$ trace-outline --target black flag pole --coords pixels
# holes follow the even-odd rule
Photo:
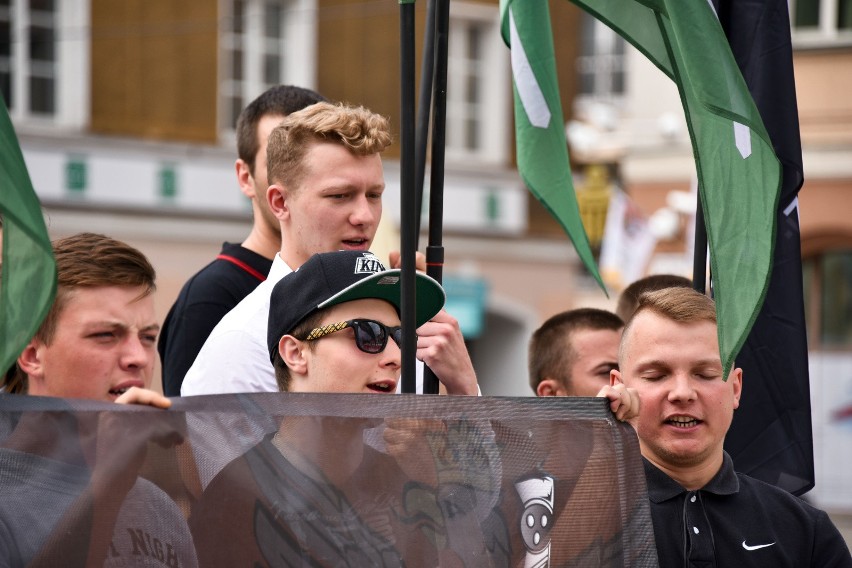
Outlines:
[[[442,244],[443,219],[444,169],[446,130],[447,74],[448,58],[449,8],[450,0],[433,0],[437,5],[435,27],[435,63],[433,99],[434,103],[434,111],[432,131],[432,142],[430,188],[429,231],[429,242],[426,252],[427,274],[442,283],[444,252]],[[438,378],[427,367],[424,371],[423,386],[423,394],[438,394]]]
[[[417,245],[415,200],[414,190],[415,182],[414,144],[415,140],[414,60],[415,56],[415,9],[414,0],[400,0],[400,42],[401,98],[400,132],[401,144],[400,173],[401,205],[401,323],[403,331],[402,360],[402,393],[416,393],[415,357],[416,353],[416,332],[415,257]]]
[[[419,241],[422,214],[423,192],[430,117],[431,113],[434,61],[435,15],[437,4],[437,0],[428,0],[426,22],[424,36],[424,43],[421,61],[421,75],[419,99],[419,106],[417,112],[416,149],[415,206],[416,211],[415,228],[415,235]]]
[[[707,235],[705,221],[700,196],[701,189],[699,186],[698,191],[695,219],[695,233],[694,244],[693,267],[693,288],[702,293],[706,293],[707,240]]]

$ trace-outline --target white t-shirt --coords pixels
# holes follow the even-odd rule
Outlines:
[[[217,324],[204,344],[184,379],[181,389],[182,396],[247,392],[278,392],[274,369],[269,357],[267,342],[268,321],[272,289],[283,277],[292,272],[289,266],[276,254],[266,280],[241,301]]]

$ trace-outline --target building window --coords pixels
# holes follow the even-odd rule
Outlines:
[[[510,109],[507,93],[510,82],[508,59],[503,52],[492,47],[500,44],[499,27],[499,13],[496,6],[459,2],[453,2],[451,6],[448,50],[446,157],[448,161],[499,164],[506,163],[508,136],[505,126],[509,123]]]
[[[50,117],[56,113],[57,83],[57,8],[53,0],[32,0],[28,2],[4,0],[0,4],[0,88],[5,101],[12,114],[19,117],[32,116]]]
[[[290,83],[310,88],[314,85],[314,72],[315,0],[223,0],[221,7],[222,18],[221,31],[221,62],[220,111],[222,130],[233,130],[240,112],[252,100],[268,88],[283,83]]]
[[[607,26],[588,13],[583,12],[582,17],[581,44],[581,53],[576,62],[579,78],[580,96],[608,102],[613,102],[623,96],[625,92],[625,40]]]
[[[88,119],[87,111],[80,112],[80,107],[88,109],[88,39],[81,32],[89,27],[87,0],[0,0],[0,92],[13,118],[17,123],[84,126]]]
[[[797,46],[805,46],[842,43],[847,44],[852,44],[852,0],[791,0],[791,19],[793,30],[793,38]]]
[[[852,350],[852,248],[826,251],[808,258],[803,261],[804,292],[809,348],[816,350]]]

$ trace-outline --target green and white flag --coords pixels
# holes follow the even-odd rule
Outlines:
[[[744,342],[762,306],[769,284],[776,226],[775,215],[780,192],[781,168],[760,116],[730,49],[728,41],[708,0],[571,0],[609,26],[640,50],[678,86],[688,125],[697,168],[700,195],[708,234],[721,357],[727,373]]]
[[[514,83],[514,101],[518,172],[530,190],[558,221],[571,239],[582,262],[604,290],[604,285],[597,268],[581,218],[572,180],[558,86],[549,12],[547,2],[500,0],[503,39],[510,48]]]
[[[38,199],[33,189],[16,135],[4,103],[0,100],[0,216],[2,220],[2,264],[0,268],[0,373],[4,373],[15,361],[37,330],[53,302],[56,289],[56,268],[51,246]]]

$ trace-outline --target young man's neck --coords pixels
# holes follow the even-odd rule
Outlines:
[[[723,463],[723,455],[721,452],[716,456],[701,463],[693,466],[679,467],[664,464],[653,456],[643,451],[642,455],[655,466],[687,490],[694,491],[701,489],[718,473]]]
[[[282,239],[282,243],[278,253],[281,258],[290,269],[294,271],[299,269],[302,264],[307,261],[309,257],[305,257],[300,252],[287,247],[287,243]]]
[[[249,236],[243,241],[242,246],[268,259],[272,260],[281,247],[281,239],[280,234],[272,231],[261,222],[255,222]]]

